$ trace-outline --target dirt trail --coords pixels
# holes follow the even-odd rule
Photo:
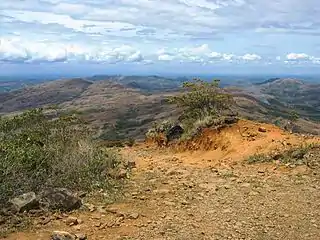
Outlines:
[[[202,140],[187,146],[181,146],[177,149],[184,151],[159,150],[144,145],[123,150],[122,154],[136,161],[137,167],[132,173],[124,191],[125,195],[124,199],[116,204],[107,205],[102,202],[94,202],[96,210],[92,212],[76,212],[69,215],[81,219],[81,223],[74,226],[67,226],[64,221],[68,216],[58,219],[53,219],[45,225],[36,225],[32,231],[13,234],[9,236],[8,240],[21,239],[50,239],[50,234],[55,230],[63,230],[72,233],[86,233],[89,239],[159,239],[179,240],[190,239],[244,239],[261,240],[284,239],[292,240],[297,239],[316,240],[320,239],[320,174],[319,169],[312,169],[302,166],[291,169],[273,164],[261,164],[249,165],[243,162],[244,158],[254,153],[272,151],[305,141],[319,141],[314,139],[307,140],[300,136],[290,135],[273,126],[263,125],[267,132],[258,132],[259,125],[245,121],[219,134],[210,132],[204,133]],[[199,149],[196,151],[185,151],[191,146]],[[213,145],[219,143],[218,147],[212,148]],[[211,150],[207,150],[210,144]]]

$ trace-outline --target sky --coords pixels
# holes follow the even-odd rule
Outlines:
[[[77,73],[81,74],[94,73],[177,73],[257,73],[320,73],[320,0],[315,0],[0,0],[0,74],[6,75],[22,73]]]

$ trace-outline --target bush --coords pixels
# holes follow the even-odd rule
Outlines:
[[[181,107],[182,113],[178,120],[182,124],[175,124],[170,121],[165,121],[159,124],[157,124],[146,133],[146,138],[155,140],[160,145],[166,144],[168,140],[166,137],[169,131],[173,126],[178,125],[183,126],[184,132],[179,140],[189,140],[201,133],[202,129],[208,127],[225,125],[226,121],[225,115],[226,111],[230,109],[234,101],[232,95],[225,92],[219,87],[219,80],[215,80],[211,82],[206,82],[199,79],[195,79],[191,82],[185,82],[183,85],[183,92],[175,96],[170,97],[167,99],[169,103],[176,104],[179,109]]]
[[[12,197],[30,191],[38,192],[47,187],[64,187],[74,190],[92,190],[97,187],[99,188],[108,186],[108,182],[106,178],[108,169],[117,167],[119,157],[114,152],[101,149],[91,140],[91,133],[89,129],[85,127],[80,120],[72,116],[61,117],[54,119],[49,119],[41,109],[34,109],[12,118],[6,117],[0,119],[0,204],[5,202]]]
[[[186,121],[193,122],[197,120],[205,118],[207,116],[217,116],[221,115],[224,110],[229,109],[233,101],[232,95],[225,93],[219,86],[220,80],[215,80],[211,82],[206,82],[199,79],[195,79],[191,82],[187,82],[183,84],[184,92],[178,95],[169,98],[169,102],[175,104],[179,107],[182,108],[183,112],[180,119]]]

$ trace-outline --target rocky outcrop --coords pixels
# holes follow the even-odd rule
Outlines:
[[[43,207],[50,210],[54,210],[69,211],[80,208],[82,204],[81,199],[79,198],[69,190],[65,188],[53,188],[45,191],[41,193],[41,197],[40,202]]]
[[[29,211],[30,210],[39,208],[39,201],[35,193],[33,192],[28,192],[10,200],[9,202],[11,205],[14,211],[19,212]]]
[[[33,192],[26,193],[9,200],[9,204],[11,205],[11,209],[15,212],[21,212],[28,211],[41,208],[47,210],[52,210],[69,211],[80,208],[82,204],[81,199],[69,190],[64,188],[53,188],[46,190],[41,193],[37,195]]]

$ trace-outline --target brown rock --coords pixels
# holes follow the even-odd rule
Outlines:
[[[51,236],[51,240],[74,240],[76,239],[74,235],[70,234],[69,232],[61,231],[54,231]]]
[[[139,218],[139,214],[137,213],[133,213],[129,215],[129,218],[132,219],[138,219]]]
[[[76,239],[81,240],[87,240],[88,238],[86,237],[88,236],[82,233],[79,233],[75,235],[76,237]]]
[[[259,127],[258,130],[260,132],[267,132],[267,129],[264,127]]]
[[[78,219],[75,217],[68,217],[66,220],[66,224],[69,226],[77,225],[78,223]]]

